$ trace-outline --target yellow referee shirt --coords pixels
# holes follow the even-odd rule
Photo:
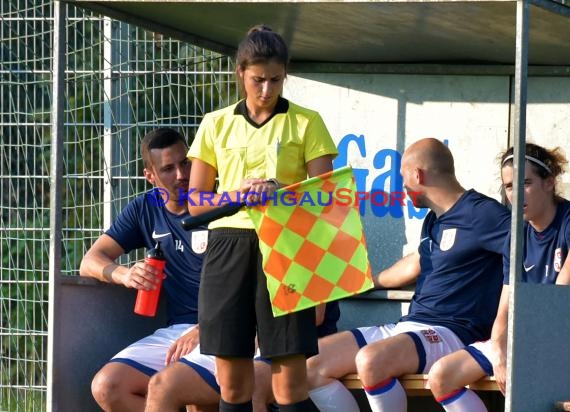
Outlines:
[[[337,149],[320,115],[315,111],[301,107],[280,97],[274,113],[267,121],[260,125],[253,124],[247,115],[245,100],[205,115],[188,153],[190,159],[197,158],[209,164],[217,170],[218,178],[218,193],[234,191],[239,188],[242,180],[246,178],[277,178],[282,184],[291,184],[307,179],[306,163],[316,158],[326,155],[337,155]],[[222,227],[243,228],[254,228],[246,211],[242,210],[235,215],[219,219],[209,224],[210,229]]]

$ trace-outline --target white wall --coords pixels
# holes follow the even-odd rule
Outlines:
[[[570,78],[537,78],[529,82],[528,97],[529,103],[527,113],[527,140],[550,148],[560,146],[570,161]],[[563,175],[559,186],[560,192],[570,199],[570,172]]]
[[[354,168],[359,190],[369,191],[374,188],[389,191],[402,190],[399,172],[399,160],[404,149],[418,139],[430,136],[446,141],[454,155],[458,180],[467,188],[473,188],[498,199],[500,186],[498,155],[509,146],[509,100],[511,79],[507,76],[438,76],[416,75],[342,74],[305,74],[288,77],[283,95],[296,103],[315,109],[321,113],[339,148],[339,154],[334,167],[350,164]],[[570,78],[531,78],[529,82],[528,131],[527,140],[549,147],[564,146],[570,156],[568,133],[570,129]],[[408,206],[363,211],[369,251],[374,272],[388,266],[409,250],[416,247],[423,214]],[[566,194],[570,193],[570,176],[566,173],[564,180]]]

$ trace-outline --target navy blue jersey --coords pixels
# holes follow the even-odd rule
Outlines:
[[[421,271],[410,307],[409,314],[400,319],[449,327],[466,345],[475,341],[488,339],[496,315],[502,284],[502,260],[504,245],[509,235],[510,225],[510,213],[508,209],[495,200],[470,189],[446,212],[438,218],[432,211],[427,214],[423,224],[419,248]]]
[[[168,324],[190,323],[194,324],[198,322],[198,291],[203,257],[207,241],[207,232],[205,228],[198,228],[192,231],[185,231],[182,227],[181,220],[190,214],[175,215],[162,206],[149,201],[148,194],[139,196],[129,203],[113,223],[106,234],[113,238],[127,253],[138,248],[148,249],[154,247],[159,240],[166,259],[165,272],[167,276],[163,284],[162,296],[167,298]]]
[[[526,222],[524,224],[524,244],[522,276],[521,278],[522,282],[554,284],[559,273],[567,257],[570,244],[570,201],[565,199],[558,204],[555,217],[549,226],[543,232],[537,232],[531,225]],[[504,283],[509,284],[510,256],[510,243],[507,243],[507,247],[504,254]]]

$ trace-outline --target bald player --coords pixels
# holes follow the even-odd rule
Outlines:
[[[421,192],[413,199],[415,207],[426,207],[430,209],[423,223],[418,249],[379,274],[375,286],[383,288],[401,287],[416,281],[416,288],[408,314],[394,324],[359,328],[330,335],[319,341],[319,354],[307,360],[311,399],[321,411],[359,412],[355,399],[338,379],[349,373],[358,373],[361,380],[372,411],[406,412],[407,408],[406,393],[397,378],[405,374],[428,372],[432,364],[441,357],[475,341],[488,339],[498,306],[502,280],[502,252],[510,230],[510,211],[497,201],[475,191],[464,189],[456,179],[453,156],[444,144],[434,138],[425,138],[411,145],[403,154],[401,165],[404,187],[409,192]]]

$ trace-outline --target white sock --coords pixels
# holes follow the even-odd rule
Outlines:
[[[355,399],[348,389],[338,380],[334,380],[334,381],[324,386],[309,391],[310,398],[321,412],[359,412],[360,410],[358,405]]]
[[[442,406],[446,412],[487,412],[487,408],[482,401],[473,391],[466,388],[463,388],[459,390],[443,396],[436,399]]]
[[[407,397],[405,392],[399,381],[394,378],[382,382],[372,387],[365,387],[365,392],[369,402],[372,412],[407,412]]]

